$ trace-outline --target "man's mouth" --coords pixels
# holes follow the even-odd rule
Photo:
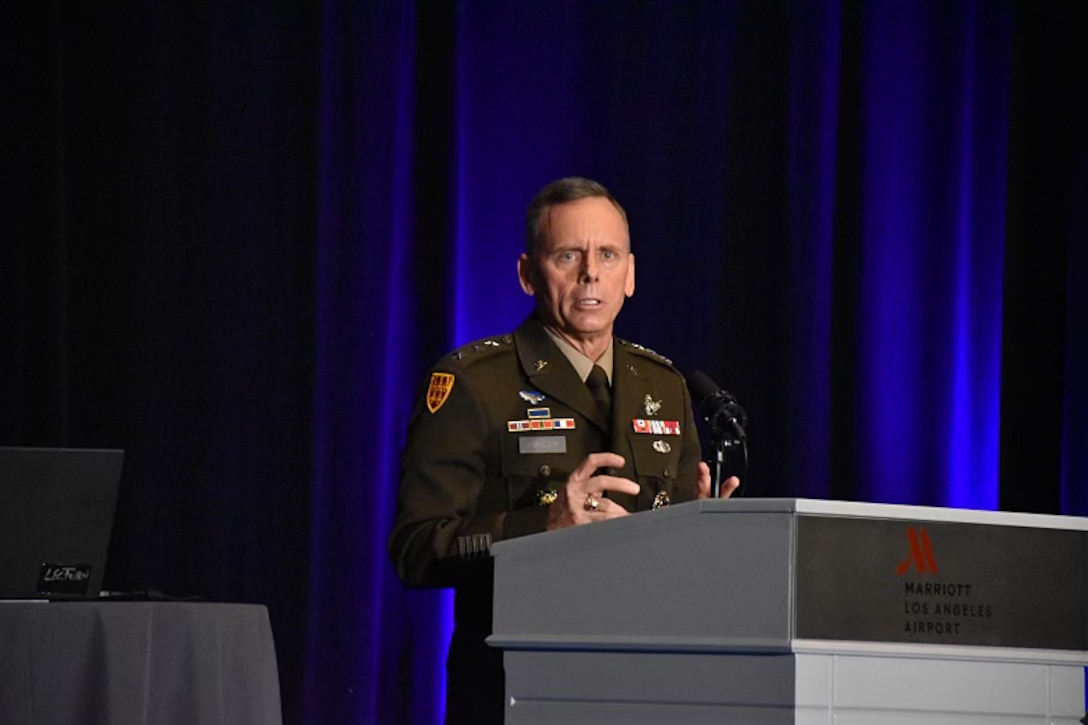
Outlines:
[[[595,307],[601,305],[601,300],[598,298],[581,298],[576,301],[577,306],[582,307]]]

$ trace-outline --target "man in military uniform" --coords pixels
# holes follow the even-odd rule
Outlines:
[[[588,179],[568,178],[551,183],[534,198],[527,213],[526,248],[517,263],[522,290],[535,298],[535,311],[513,334],[480,340],[445,356],[433,369],[427,390],[414,412],[403,457],[396,519],[388,542],[398,576],[408,585],[456,588],[455,627],[448,663],[447,723],[503,723],[504,690],[501,653],[483,642],[491,631],[492,593],[491,543],[508,538],[606,519],[710,495],[710,472],[702,457],[690,399],[683,377],[663,356],[613,336],[613,324],[626,298],[634,294],[634,263],[625,211],[604,187]],[[722,496],[728,496],[740,482],[734,477],[722,483]]]

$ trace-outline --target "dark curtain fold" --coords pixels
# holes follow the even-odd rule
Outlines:
[[[106,578],[107,587],[120,591],[154,589],[170,595],[268,603],[280,651],[286,706],[298,709],[301,657],[311,523],[314,345],[316,24],[309,11],[291,4],[264,8],[155,4],[108,8],[59,3],[8,4],[2,26],[11,63],[6,63],[3,254],[0,263],[2,370],[0,377],[0,444],[124,448],[125,468]]]
[[[630,212],[638,285],[619,321],[619,333],[671,356],[682,370],[702,369],[737,395],[750,414],[751,465],[746,495],[823,497],[1088,515],[1088,44],[1070,9],[1030,2],[463,2],[320,3],[137,4],[110,8],[55,2],[3,9],[3,239],[0,260],[0,445],[124,447],[126,464],[106,586],[268,604],[276,637],[286,723],[428,723],[440,721],[449,594],[406,590],[393,578],[384,551],[406,418],[427,366],[446,350],[474,338],[512,329],[530,308],[514,277],[524,208],[537,188],[561,174],[596,176],[616,193]]]
[[[1009,245],[1004,305],[1002,403],[1001,507],[1016,510],[1086,514],[1088,508],[1088,398],[1088,292],[1084,264],[1088,240],[1088,102],[1084,23],[1071,22],[1060,9],[1048,4],[1021,3],[1015,7],[1015,49],[1011,93],[1010,165],[1006,214]]]

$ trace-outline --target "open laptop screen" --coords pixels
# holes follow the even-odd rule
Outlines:
[[[97,598],[101,589],[120,482],[124,454],[122,450],[0,447],[0,599],[74,599]]]

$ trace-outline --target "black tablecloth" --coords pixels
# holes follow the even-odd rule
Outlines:
[[[261,605],[157,602],[0,602],[0,725],[278,725],[282,724],[276,657],[266,608]]]

